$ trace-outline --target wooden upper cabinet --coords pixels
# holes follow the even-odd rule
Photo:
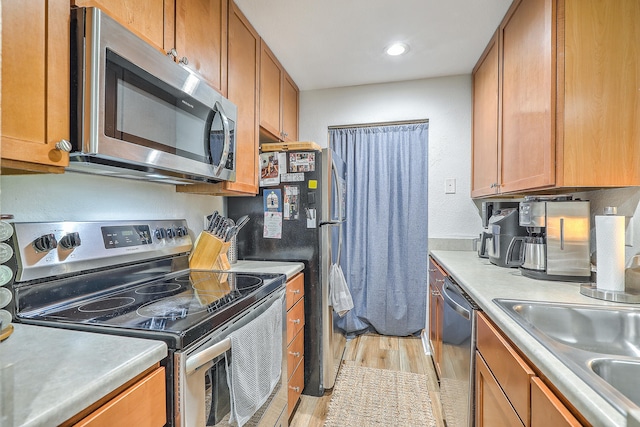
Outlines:
[[[498,131],[499,127],[498,116],[499,83],[498,38],[498,33],[496,33],[473,71],[473,121],[472,130],[473,134],[472,159],[472,198],[497,192],[499,148]]]
[[[260,115],[261,141],[296,141],[298,137],[298,104],[299,90],[296,84],[286,72],[266,43],[262,40],[261,45],[260,68]]]
[[[263,40],[261,40],[260,73],[260,126],[265,130],[273,135],[276,139],[280,138],[282,113],[281,108],[281,101],[283,81],[283,70],[278,60]]]
[[[70,54],[69,39],[70,11],[69,2],[65,0],[41,0],[26,2],[10,1],[2,3],[2,152],[2,173],[17,171],[63,172],[69,161],[68,153],[55,148],[58,141],[69,139],[70,78],[69,69]],[[28,22],[28,30],[24,30]]]
[[[171,46],[165,46],[166,50],[170,51],[172,47],[176,49],[178,62],[182,61],[190,68],[202,76],[217,91],[226,96],[227,92],[227,0],[175,0],[175,43]]]
[[[147,0],[143,1],[137,0],[71,0],[71,4],[81,7],[97,7],[106,13],[121,24],[159,50],[164,51],[165,35],[165,15],[167,10],[173,11],[174,0]]]
[[[489,54],[482,56],[474,72],[474,140],[472,197],[479,197],[505,193],[524,193],[544,190],[563,191],[567,189],[636,186],[640,184],[640,122],[637,118],[640,111],[640,52],[636,48],[640,43],[640,2],[633,0],[606,2],[595,0],[520,0],[514,2],[498,30],[498,139],[497,189],[485,186],[495,175],[485,161],[496,151],[486,142],[494,137],[483,127],[492,127],[495,123],[484,108],[490,103],[478,92],[483,86],[476,87]]]
[[[555,181],[555,48],[555,26],[553,21],[555,5],[554,0],[522,0],[500,27],[503,60],[502,65],[502,105],[501,192],[507,192],[551,186]]]
[[[284,141],[298,141],[299,103],[299,91],[295,83],[285,71],[284,76],[283,85],[282,118],[283,122],[282,127]]]
[[[559,133],[558,143],[562,149],[563,166],[558,175],[559,184],[566,187],[577,186],[595,187],[640,185],[640,60],[640,2],[636,0],[599,1],[591,0],[565,0],[563,10],[559,10],[559,15],[564,15],[564,43],[562,55],[558,55],[558,70],[564,70],[564,77],[557,82],[563,89],[562,107],[563,127]],[[559,60],[564,58],[564,64]]]

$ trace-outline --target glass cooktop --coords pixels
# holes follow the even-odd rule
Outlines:
[[[24,321],[41,324],[49,322],[64,323],[68,328],[75,324],[75,329],[94,329],[98,327],[112,327],[114,333],[153,338],[162,338],[173,348],[185,347],[208,331],[215,329],[248,307],[284,284],[285,276],[272,274],[252,274],[211,271],[190,270],[173,277],[167,277],[150,282],[109,292],[103,292],[99,295],[73,299],[19,314]]]

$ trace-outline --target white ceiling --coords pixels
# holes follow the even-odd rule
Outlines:
[[[408,80],[451,75],[469,74],[510,5],[512,0],[235,0],[239,7],[270,47],[301,90],[308,90]],[[390,57],[384,54],[384,47],[395,41],[402,41],[410,46],[409,53],[399,57]]]

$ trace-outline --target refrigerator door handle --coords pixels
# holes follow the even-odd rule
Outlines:
[[[338,213],[339,234],[338,241],[338,247],[337,251],[336,264],[340,265],[341,254],[342,244],[342,222],[343,218],[342,205],[342,191],[340,179],[336,165],[334,160],[332,157],[331,162],[332,171],[335,181],[335,190],[337,195]]]

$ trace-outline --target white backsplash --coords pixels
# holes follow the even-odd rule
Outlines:
[[[224,199],[220,197],[177,193],[174,185],[145,182],[119,178],[103,177],[69,172],[61,175],[42,175],[0,176],[0,212],[14,215],[15,222],[44,221],[56,221],[158,219],[186,219],[194,239],[202,230],[204,223],[203,217],[215,210],[224,212]]]

